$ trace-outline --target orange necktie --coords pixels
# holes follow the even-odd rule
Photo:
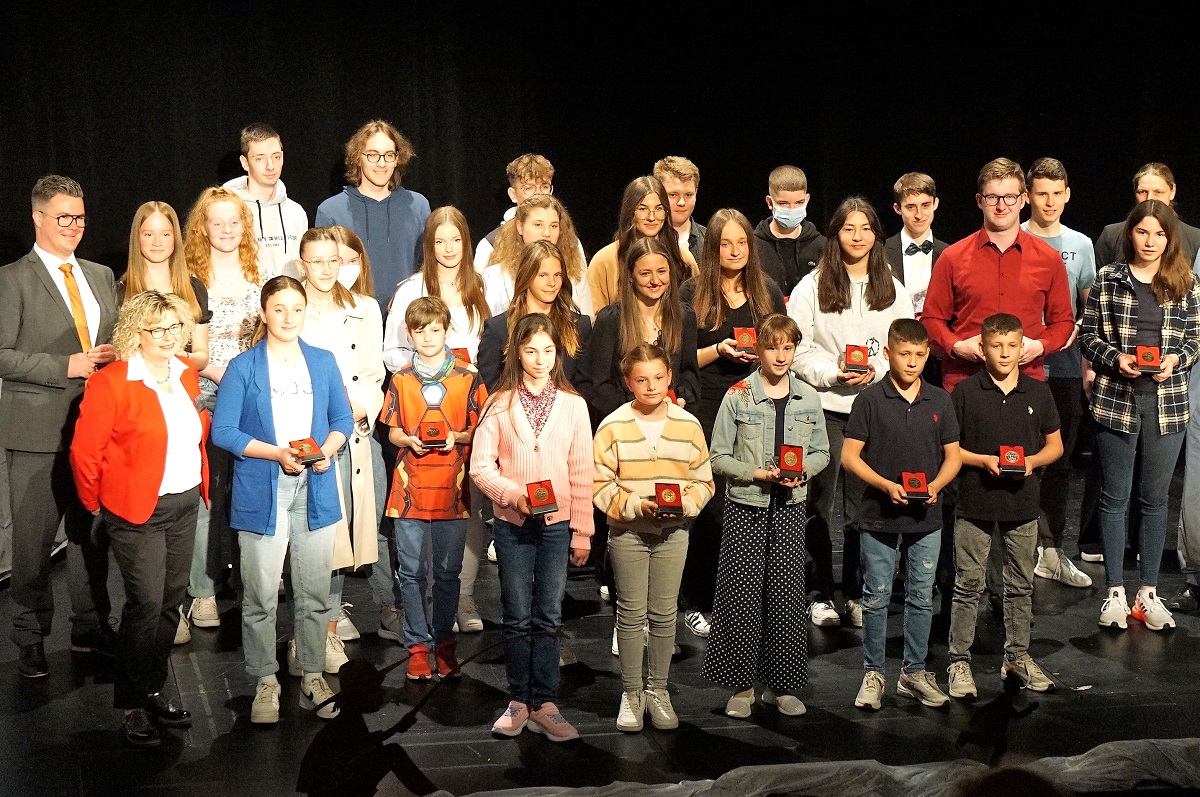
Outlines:
[[[72,264],[64,263],[58,267],[63,272],[65,284],[70,302],[73,319],[83,352],[88,352],[91,348],[90,335],[85,312],[80,292],[76,281],[72,273]]]

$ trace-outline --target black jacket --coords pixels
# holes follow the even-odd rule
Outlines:
[[[826,238],[818,232],[814,224],[807,220],[802,223],[800,236],[796,239],[781,239],[776,237],[770,227],[772,219],[768,217],[759,223],[755,229],[755,239],[761,265],[767,275],[775,281],[785,297],[790,295],[791,291],[805,275],[814,270],[826,244]],[[783,251],[790,248],[793,241],[795,245],[794,256]]]

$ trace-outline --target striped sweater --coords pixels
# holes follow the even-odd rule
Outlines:
[[[593,441],[595,467],[592,502],[608,516],[610,526],[638,532],[660,533],[664,528],[681,526],[679,519],[660,520],[642,513],[641,500],[656,500],[655,482],[678,482],[682,489],[682,504],[685,517],[695,517],[714,494],[714,484],[704,432],[696,418],[684,409],[669,402],[667,419],[657,447],[651,447],[634,416],[631,402],[622,405],[602,422]]]
[[[527,520],[516,508],[518,499],[525,494],[528,483],[549,479],[552,483],[558,510],[544,516],[547,524],[568,521],[572,533],[571,548],[588,549],[594,529],[588,482],[592,467],[589,452],[591,434],[587,403],[577,394],[559,390],[541,435],[535,435],[515,392],[497,393],[488,401],[473,438],[470,475],[481,491],[492,500],[496,517],[518,526]]]

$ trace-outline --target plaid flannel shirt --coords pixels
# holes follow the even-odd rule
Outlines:
[[[1087,301],[1078,342],[1085,356],[1090,359],[1097,373],[1092,391],[1091,410],[1096,420],[1108,428],[1128,433],[1136,431],[1133,381],[1119,374],[1118,357],[1122,353],[1132,355],[1136,352],[1137,301],[1128,265],[1122,262],[1104,266],[1099,272]],[[1160,435],[1183,431],[1189,422],[1188,373],[1200,351],[1200,288],[1195,282],[1180,301],[1168,301],[1163,306],[1161,356],[1175,354],[1180,360],[1170,376],[1158,386],[1158,423]]]

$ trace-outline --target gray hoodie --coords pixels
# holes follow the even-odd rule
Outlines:
[[[225,182],[224,187],[234,192],[247,203],[254,218],[254,234],[259,246],[259,265],[267,279],[283,274],[299,278],[302,274],[296,261],[299,254],[299,239],[309,228],[308,216],[299,204],[287,197],[284,183],[280,179],[276,184],[272,197],[264,202],[253,197],[247,190],[248,177],[244,176]]]

